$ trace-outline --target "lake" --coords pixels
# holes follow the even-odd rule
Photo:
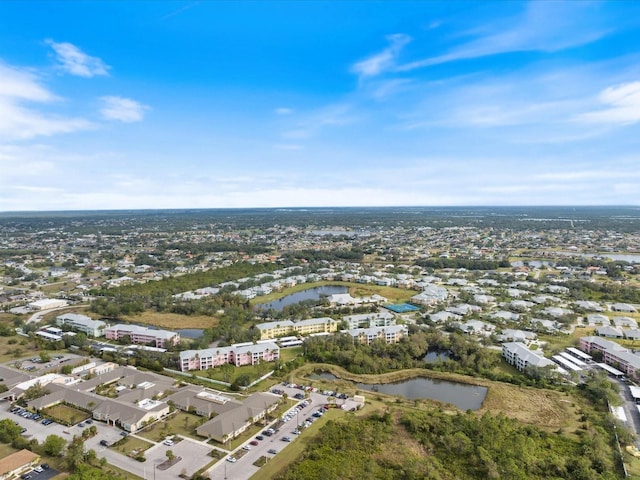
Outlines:
[[[416,377],[408,380],[398,382],[382,384],[375,384],[353,383],[358,389],[403,397],[410,400],[429,399],[451,404],[462,410],[477,410],[481,407],[487,392],[487,387],[459,383],[443,380]],[[326,373],[310,375],[309,379],[337,380],[336,376]]]
[[[311,288],[288,295],[280,299],[270,302],[256,305],[257,308],[262,309],[272,309],[277,311],[281,311],[286,306],[295,304],[307,300],[318,300],[323,296],[327,296],[335,294],[342,294],[348,292],[348,288],[344,286],[330,285],[324,286]]]
[[[179,333],[182,338],[188,338],[193,339],[200,338],[203,334],[204,329],[179,329],[175,332]]]

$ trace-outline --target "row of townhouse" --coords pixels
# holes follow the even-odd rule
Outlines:
[[[180,352],[179,358],[181,371],[202,370],[218,367],[224,364],[231,364],[236,366],[253,365],[263,362],[271,362],[280,358],[280,349],[277,344],[268,342],[256,344],[250,343],[237,344],[226,347],[220,347],[197,350],[189,350]]]
[[[273,339],[284,336],[293,335],[306,335],[318,333],[329,333],[336,332],[338,328],[338,322],[328,317],[323,317],[297,321],[295,322],[288,320],[261,323],[256,325],[260,332],[260,339],[263,340]]]
[[[157,348],[164,348],[177,345],[180,341],[180,337],[179,333],[165,330],[153,329],[136,325],[118,324],[105,329],[105,338],[113,340],[120,340],[127,336],[130,338],[130,342],[134,344],[142,344],[146,345],[151,344]]]
[[[597,336],[589,336],[580,338],[580,349],[587,353],[600,352],[604,363],[622,371],[630,378],[640,379],[640,356],[633,353],[628,349],[616,343]]]

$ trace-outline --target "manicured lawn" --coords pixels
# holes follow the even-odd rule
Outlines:
[[[260,365],[247,365],[239,367],[233,367],[228,379],[225,375],[225,372],[220,368],[214,368],[204,371],[198,372],[198,376],[206,377],[207,378],[232,383],[241,375],[248,375],[251,381],[253,382],[273,369],[273,363],[264,363]]]
[[[303,350],[302,346],[297,347],[285,348],[280,349],[280,359],[283,364],[293,359],[302,354]]]
[[[150,440],[157,442],[164,440],[168,436],[177,434],[183,436],[201,440],[195,433],[195,428],[202,423],[203,418],[186,412],[178,412],[166,420],[158,422],[138,433],[138,435]]]
[[[91,415],[85,412],[70,406],[61,404],[58,404],[43,410],[43,413],[59,423],[66,425],[72,425],[85,420],[91,417]]]
[[[141,439],[131,436],[127,436],[110,447],[126,455],[133,457],[148,449],[153,446],[153,444]]]

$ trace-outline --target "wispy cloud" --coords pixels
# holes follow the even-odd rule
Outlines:
[[[46,114],[24,104],[28,103],[48,104],[60,99],[42,85],[36,75],[30,71],[9,66],[0,62],[0,139],[9,140],[22,140],[40,136],[49,136],[60,133],[67,133],[92,128],[92,123],[82,118],[72,118]]]
[[[636,123],[640,121],[640,81],[636,81],[607,88],[599,94],[598,101],[607,107],[601,109],[581,114],[576,117],[578,121],[589,123],[627,125]]]
[[[88,78],[96,76],[103,76],[108,75],[109,66],[103,62],[100,58],[91,56],[85,53],[73,44],[65,42],[58,43],[48,38],[45,42],[53,49],[56,54],[56,59],[59,63],[62,70],[72,75]]]
[[[196,1],[187,4],[168,13],[161,17],[164,20],[171,18],[180,14],[194,7],[198,6],[201,2],[200,1]]]
[[[471,32],[475,38],[453,49],[449,53],[399,65],[395,70],[402,72],[449,62],[511,52],[537,51],[552,52],[582,45],[595,41],[607,34],[608,30],[598,25],[598,15],[589,11],[593,5],[589,2],[558,2],[530,1],[523,15],[508,19],[502,19],[499,24],[484,30],[496,33]]]
[[[284,116],[285,115],[290,115],[294,113],[294,110],[290,108],[286,107],[278,107],[280,108],[276,108],[274,111],[275,114]]]
[[[302,120],[296,123],[294,127],[290,129],[282,135],[286,138],[299,139],[311,137],[326,127],[342,126],[354,123],[357,120],[358,116],[353,110],[352,106],[348,104],[337,104],[330,105],[308,115]]]
[[[411,41],[411,37],[404,34],[394,34],[386,37],[390,44],[389,46],[380,52],[354,64],[351,68],[352,72],[360,76],[361,79],[378,75],[395,67],[397,58],[403,47]]]
[[[110,120],[115,120],[127,123],[137,122],[143,120],[145,111],[149,109],[150,107],[131,99],[117,96],[105,96],[100,98],[103,104],[100,112],[105,119]]]

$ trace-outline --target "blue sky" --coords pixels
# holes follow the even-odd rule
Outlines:
[[[196,1],[120,2],[30,1],[0,2],[0,211],[93,209],[423,205],[640,205],[640,1],[541,1],[343,2]]]

